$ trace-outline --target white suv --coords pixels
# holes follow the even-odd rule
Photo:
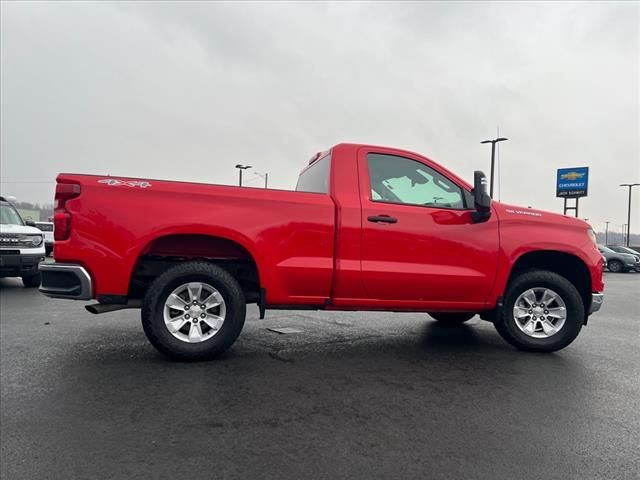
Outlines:
[[[21,277],[25,287],[34,288],[40,286],[41,278],[38,268],[39,263],[44,260],[45,254],[44,234],[36,228],[33,222],[24,222],[20,215],[11,203],[0,197],[0,277]]]
[[[54,242],[54,224],[51,222],[44,222],[36,221],[35,225],[44,235],[45,248],[45,252],[46,256],[49,256],[53,250]]]

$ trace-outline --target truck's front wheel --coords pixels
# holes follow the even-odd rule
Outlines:
[[[508,286],[501,313],[494,321],[496,329],[503,338],[516,347],[524,350],[550,352],[564,348],[572,342],[580,332],[584,319],[584,306],[578,290],[565,278],[551,271],[531,270],[518,275]]]
[[[246,304],[243,292],[235,279],[223,269],[215,265],[205,262],[194,261],[182,264],[171,268],[161,275],[151,284],[143,301],[142,314],[142,322],[145,333],[152,344],[161,352],[172,358],[180,360],[200,360],[214,358],[228,349],[238,337],[244,325],[246,310]]]

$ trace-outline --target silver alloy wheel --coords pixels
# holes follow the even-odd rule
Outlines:
[[[567,315],[566,306],[562,298],[555,291],[542,287],[528,289],[519,296],[514,304],[513,315],[515,322],[519,329],[527,335],[534,338],[548,338],[556,334],[564,325]]]
[[[169,295],[165,301],[163,312],[165,325],[173,336],[186,343],[198,343],[206,341],[218,333],[224,322],[226,313],[226,307],[224,299],[218,290],[208,284],[200,282],[190,282],[179,286]]]

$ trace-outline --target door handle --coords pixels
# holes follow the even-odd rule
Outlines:
[[[380,223],[387,223],[394,224],[398,222],[397,218],[389,216],[390,215],[378,215],[376,216],[369,216],[368,219],[369,222]]]

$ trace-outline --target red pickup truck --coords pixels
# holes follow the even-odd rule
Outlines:
[[[211,358],[231,347],[244,325],[246,304],[257,303],[262,318],[267,309],[365,310],[427,312],[436,320],[451,323],[464,322],[476,315],[493,323],[501,337],[522,350],[555,351],[569,345],[603,301],[603,263],[592,231],[586,222],[566,216],[493,202],[486,192],[486,178],[475,171],[474,186],[426,157],[399,149],[343,143],[313,157],[302,171],[295,191],[287,191],[104,176],[61,174],[57,177],[54,264],[41,264],[42,280],[41,292],[49,297],[98,301],[85,308],[94,313],[141,307],[142,326],[151,343],[162,352],[179,360]]]

